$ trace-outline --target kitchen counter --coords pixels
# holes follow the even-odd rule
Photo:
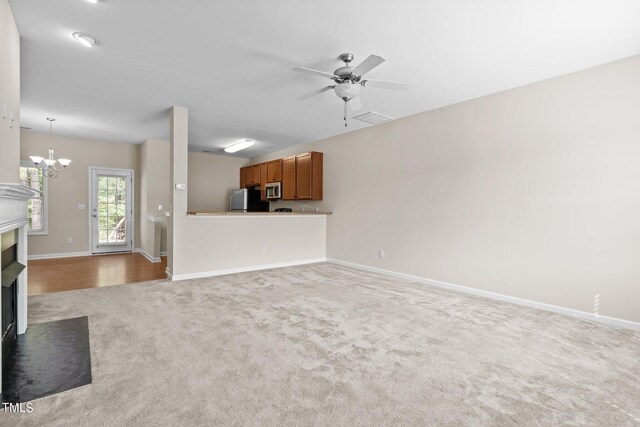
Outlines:
[[[332,214],[332,212],[266,212],[215,212],[193,211],[188,211],[186,215],[193,216],[294,216],[307,215],[305,216],[322,215],[326,216]]]

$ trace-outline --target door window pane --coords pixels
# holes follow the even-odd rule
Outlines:
[[[122,243],[126,241],[126,231],[125,227],[126,215],[126,177],[102,176],[98,176],[98,205],[99,243]]]

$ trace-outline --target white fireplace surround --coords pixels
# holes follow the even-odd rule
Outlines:
[[[18,230],[18,248],[17,261],[22,264],[27,265],[27,200],[32,197],[37,196],[39,192],[28,187],[18,184],[0,184],[0,234],[6,233],[14,230]],[[18,276],[17,287],[17,334],[25,334],[27,327],[27,281],[27,268]],[[0,391],[1,393],[2,375],[2,363],[0,359]],[[2,307],[0,303],[0,311]]]

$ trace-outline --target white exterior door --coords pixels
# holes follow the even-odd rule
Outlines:
[[[115,169],[90,167],[90,224],[91,250],[93,254],[120,252],[131,252],[133,247],[133,171],[126,169]]]

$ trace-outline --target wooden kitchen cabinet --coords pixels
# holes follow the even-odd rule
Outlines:
[[[255,165],[251,166],[251,171],[252,179],[250,184],[253,185],[259,185],[260,183],[260,164]]]
[[[240,168],[240,187],[241,189],[246,187],[246,167],[242,167],[244,168]]]
[[[312,165],[312,158],[311,153],[307,153],[297,156],[296,157],[296,199],[311,199],[312,187],[311,173]]]
[[[283,171],[282,176],[282,182],[283,200],[322,200],[323,196],[323,154],[318,152],[312,152],[290,157],[283,159],[282,167]]]
[[[259,165],[260,173],[260,178],[261,200],[263,201],[268,201],[267,197],[266,196],[266,188],[268,169],[268,163],[263,163]]]
[[[243,167],[240,170],[240,188],[252,187],[253,186],[260,185],[261,181],[261,175],[260,164]]]
[[[293,156],[282,159],[282,200],[295,200],[296,196],[296,156]]]
[[[282,182],[282,159],[277,159],[279,160],[275,160],[267,162],[267,182],[271,183],[274,182]]]
[[[323,200],[323,153],[317,152],[310,152],[301,154],[254,165],[247,166],[240,169],[240,187],[244,188],[259,185],[261,189],[261,199],[266,202],[266,183],[281,182],[281,188],[282,200]]]

